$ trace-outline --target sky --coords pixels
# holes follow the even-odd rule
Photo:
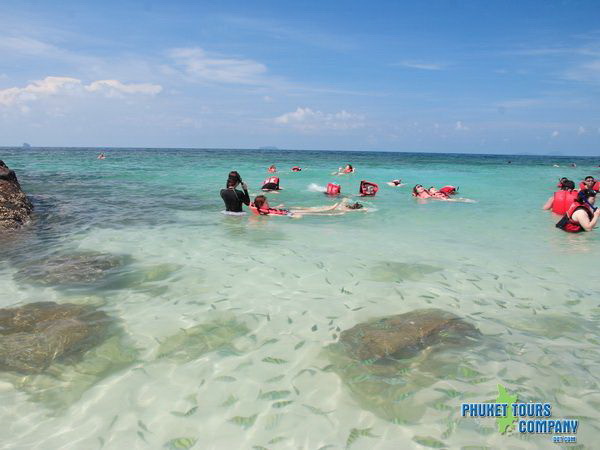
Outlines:
[[[0,6],[0,146],[20,146],[24,141],[34,146],[245,148],[269,146],[290,149],[365,150],[517,154],[600,155],[600,1],[467,1],[212,1],[1,1]]]

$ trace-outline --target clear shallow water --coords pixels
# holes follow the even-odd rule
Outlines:
[[[14,377],[0,375],[0,423],[0,442],[8,448],[157,448],[174,438],[197,438],[197,448],[318,448],[326,446],[361,448],[418,448],[423,436],[433,438],[452,448],[471,445],[528,448],[547,447],[551,436],[500,436],[492,420],[460,419],[462,401],[488,401],[496,398],[498,382],[519,395],[521,401],[552,402],[554,418],[579,416],[578,442],[591,447],[598,432],[600,353],[598,342],[600,314],[596,271],[600,232],[570,236],[553,228],[557,219],[540,209],[561,175],[578,180],[589,174],[600,176],[597,160],[582,158],[509,157],[488,156],[223,150],[109,150],[107,160],[98,161],[94,149],[1,149],[0,156],[14,171],[37,207],[35,222],[16,238],[2,238],[0,307],[46,300],[96,304],[121,322],[128,348],[138,349],[134,361],[87,384],[63,375],[64,396],[43,397],[42,379],[28,379],[16,390]],[[396,401],[403,413],[393,424],[374,394],[366,399],[335,371],[325,347],[336,341],[340,331],[370,318],[401,313],[432,306],[461,315],[485,334],[485,345],[453,353],[454,366],[413,363],[411,370]],[[330,217],[232,217],[223,215],[219,192],[229,170],[237,169],[256,195],[270,163],[276,163],[284,192],[270,195],[272,205],[317,206],[333,202],[308,186],[340,182],[343,194],[356,194],[361,178],[380,183],[379,195],[365,202],[373,211]],[[87,284],[34,284],[21,276],[19,270],[51,254],[95,252],[126,257],[127,263],[105,279]],[[185,329],[221,320],[237,320],[248,333],[232,327],[230,345],[215,345],[200,355],[159,358],[161,346]],[[461,195],[478,203],[415,203],[409,191],[415,185],[459,185]],[[334,177],[329,174],[348,161],[359,170],[354,176]],[[389,188],[384,182],[401,177],[407,187]],[[365,434],[349,440],[353,429],[369,429]],[[295,164],[304,168],[299,174],[288,171]]]

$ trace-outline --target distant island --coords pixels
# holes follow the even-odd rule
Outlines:
[[[279,148],[275,146],[262,146],[264,147],[259,147],[258,150],[279,150]]]
[[[30,149],[31,147],[31,145],[27,143],[23,143],[22,146],[23,149]]]

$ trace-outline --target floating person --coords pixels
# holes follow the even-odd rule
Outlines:
[[[591,176],[586,176],[584,180],[580,182],[579,187],[580,190],[591,189],[591,190],[600,191],[600,181],[593,178],[595,177]]]
[[[302,171],[302,168],[298,166],[295,166],[290,169],[294,172],[298,172]]]
[[[345,199],[342,201],[330,206],[316,207],[300,207],[289,209],[285,209],[281,208],[283,205],[273,208],[269,205],[268,200],[265,195],[258,195],[250,205],[250,208],[253,213],[257,215],[268,215],[287,216],[299,218],[305,215],[340,215],[355,210],[359,210],[368,211],[363,205],[357,202],[352,204]]]
[[[576,233],[584,231],[591,231],[596,225],[600,216],[600,209],[594,206],[596,195],[596,191],[588,189],[579,192],[577,197],[563,217],[555,226],[569,233]]]
[[[104,160],[106,157],[104,153],[100,153],[97,157],[98,160]]]
[[[242,205],[244,204],[248,206],[250,205],[250,199],[247,184],[243,182],[241,177],[237,171],[231,171],[226,182],[226,188],[221,190],[220,194],[225,204],[226,212],[235,213],[243,213]],[[243,191],[237,190],[236,187],[241,184]]]
[[[277,171],[276,167],[274,164],[272,165],[266,170],[270,173],[276,173]]]
[[[566,179],[561,179],[559,190],[554,193],[543,206],[543,210],[552,210],[554,214],[564,215],[577,197],[578,191],[575,190],[575,184],[573,181]]]
[[[576,168],[577,166],[574,162],[570,164],[571,167]]]
[[[354,173],[356,171],[351,164],[347,164],[344,168],[340,167],[337,172],[333,172],[332,175],[344,175]]]
[[[263,185],[261,189],[264,191],[268,192],[273,191],[277,191],[281,190],[279,177],[273,176],[271,176],[264,180]]]
[[[369,182],[365,180],[360,181],[359,191],[359,195],[362,196],[375,196],[379,188],[377,184],[375,183]]]
[[[418,183],[413,189],[412,196],[418,199],[431,199],[452,202],[475,203],[475,201],[471,199],[465,198],[450,198],[448,194],[438,191],[436,188],[432,187],[428,190]]]
[[[438,190],[440,191],[439,192],[447,196],[456,195],[458,191],[459,188],[451,185],[447,185]]]
[[[405,186],[401,179],[395,179],[387,183],[388,185],[394,187],[400,187]]]

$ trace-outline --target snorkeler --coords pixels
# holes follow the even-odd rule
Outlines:
[[[579,192],[576,199],[571,205],[563,217],[555,226],[567,232],[576,233],[584,231],[591,231],[596,225],[600,216],[600,209],[594,206],[596,195],[596,191],[587,189]]]
[[[229,212],[239,213],[243,212],[242,208],[242,204],[249,206],[250,204],[250,199],[246,183],[242,181],[241,177],[237,171],[230,171],[226,184],[226,188],[221,190],[220,194],[225,204],[226,211]],[[243,191],[237,190],[236,187],[241,184]]]
[[[543,210],[552,210],[553,213],[562,215],[565,214],[577,196],[578,193],[575,189],[575,183],[572,181],[565,178],[560,180],[559,190],[554,193],[543,206]]]
[[[261,189],[264,191],[278,191],[283,189],[280,186],[280,181],[279,177],[273,176],[271,176],[263,181],[263,185]]]

